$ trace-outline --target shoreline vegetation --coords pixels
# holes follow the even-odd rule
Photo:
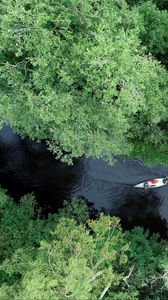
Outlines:
[[[0,270],[0,299],[40,299],[64,299],[68,298],[73,300],[84,299],[107,299],[126,300],[149,299],[166,299],[168,286],[168,267],[167,263],[168,249],[166,241],[160,239],[157,233],[149,237],[149,232],[139,227],[123,232],[119,218],[107,216],[101,214],[99,219],[93,220],[89,218],[86,204],[76,199],[72,199],[71,203],[65,202],[64,207],[56,214],[49,214],[47,218],[43,219],[33,195],[27,195],[21,198],[20,203],[16,204],[1,188],[0,193],[0,257],[1,261]]]
[[[63,0],[59,1],[45,0],[1,0],[0,8],[0,125],[9,124],[14,131],[21,135],[37,141],[45,140],[49,150],[53,152],[56,158],[69,164],[83,155],[106,159],[111,162],[114,156],[134,157],[141,158],[147,163],[152,164],[160,163],[168,167],[168,97],[168,14],[167,0],[126,0]],[[96,220],[90,220],[85,206],[76,199],[67,205],[57,214],[49,214],[47,219],[43,219],[33,195],[25,195],[17,205],[1,188],[0,193],[0,299],[27,300],[50,299],[95,300],[99,299],[114,300],[168,300],[168,245],[156,235],[149,236],[149,232],[139,227],[123,232],[118,218],[102,215]]]
[[[40,1],[28,0],[6,1],[2,0],[0,4],[1,15],[0,20],[0,83],[1,92],[0,103],[0,124],[9,124],[15,132],[35,140],[45,140],[50,151],[54,153],[55,157],[71,164],[73,159],[85,155],[99,158],[104,157],[110,163],[116,155],[127,156],[131,155],[134,151],[138,154],[145,156],[144,150],[140,151],[140,145],[149,145],[152,149],[159,148],[162,154],[166,148],[168,132],[168,116],[167,112],[168,100],[168,74],[167,70],[168,60],[168,12],[163,8],[166,3],[162,1],[162,8],[157,7],[159,1],[136,1],[137,5],[130,5],[135,2],[120,0],[104,0],[100,1],[88,0],[66,0],[55,2],[48,0]],[[152,151],[151,156],[158,158]],[[159,157],[159,161],[168,161]],[[138,140],[140,143],[137,152],[137,145]]]
[[[145,164],[151,166],[157,164],[159,164],[166,167],[168,166],[168,153],[167,144],[163,145],[151,145],[140,142],[134,144],[134,148],[131,153],[127,156],[124,158],[128,159],[131,158],[135,158],[142,159]]]

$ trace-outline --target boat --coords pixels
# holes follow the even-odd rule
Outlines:
[[[157,183],[152,185],[148,187],[146,187],[148,189],[157,188],[163,186],[167,184],[167,182],[163,183],[165,182],[163,182],[164,178],[155,178],[158,182]],[[145,186],[146,183],[149,183],[147,182],[151,180],[147,180],[143,182],[138,184],[134,185],[134,187],[141,188],[145,188]]]

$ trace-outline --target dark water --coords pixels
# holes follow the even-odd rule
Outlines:
[[[59,161],[55,160],[52,154],[48,152],[44,144],[37,143],[28,139],[21,139],[18,135],[13,133],[9,127],[5,126],[0,132],[0,182],[1,186],[7,188],[11,196],[18,200],[20,196],[30,192],[34,192],[40,205],[48,212],[56,212],[58,208],[62,206],[63,200],[76,196],[89,201],[90,206],[100,211],[121,217],[123,228],[131,228],[135,225],[147,227],[153,232],[160,232],[162,237],[168,237],[168,186],[166,186],[148,191],[141,189],[134,188],[133,185],[145,180],[168,175],[168,169],[158,165],[151,167],[144,166],[142,162],[138,160],[133,160],[125,161],[119,158],[113,167],[102,160],[87,158],[83,157],[77,160],[73,166],[69,166]]]

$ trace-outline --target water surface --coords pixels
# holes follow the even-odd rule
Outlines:
[[[54,156],[47,150],[44,144],[35,142],[28,139],[21,139],[19,135],[15,134],[8,126],[4,126],[0,133],[0,182],[1,186],[7,188],[10,194],[17,201],[24,193],[34,192],[39,203],[39,205],[43,207],[46,212],[56,212],[58,208],[62,206],[63,200],[71,198],[74,196],[80,197],[82,201],[86,199],[93,208],[100,211],[121,217],[122,223],[125,228],[131,228],[135,225],[147,227],[153,232],[159,232],[164,237],[168,237],[168,186],[161,187],[157,189],[150,190],[138,189],[132,186],[145,180],[164,176],[168,175],[168,168],[157,165],[150,167],[144,166],[142,161],[134,159],[127,161],[119,158],[114,166],[108,165],[105,161],[96,159],[83,157],[75,161],[74,166],[69,166],[64,163],[55,160]]]

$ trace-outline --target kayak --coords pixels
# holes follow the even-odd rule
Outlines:
[[[166,185],[166,183],[163,183],[163,179],[165,178],[156,178],[156,179],[158,182],[157,183],[152,185],[152,186],[147,187],[148,189],[151,188],[156,188]],[[141,188],[145,188],[144,185],[144,184],[148,182],[149,180],[146,181],[135,185],[134,186],[134,187]]]

